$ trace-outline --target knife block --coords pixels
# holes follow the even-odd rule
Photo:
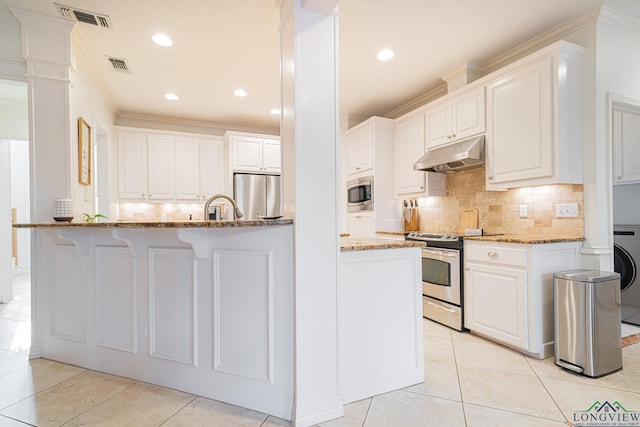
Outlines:
[[[416,231],[420,230],[419,229],[419,219],[418,208],[403,208],[404,226],[404,232]]]

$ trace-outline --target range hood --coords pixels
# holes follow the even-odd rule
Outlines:
[[[428,150],[414,165],[414,170],[439,172],[453,172],[482,165],[485,161],[485,140],[484,135],[460,141],[443,147]]]

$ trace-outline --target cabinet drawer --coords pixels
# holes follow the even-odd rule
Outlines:
[[[481,262],[499,264],[509,264],[507,265],[526,267],[527,265],[527,253],[526,249],[485,245],[470,245],[465,248],[466,259]]]

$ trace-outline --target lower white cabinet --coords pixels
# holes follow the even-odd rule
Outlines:
[[[374,215],[372,213],[366,214],[359,213],[357,214],[349,214],[347,221],[347,230],[351,238],[352,237],[374,237],[375,231]]]
[[[464,303],[465,327],[475,333],[540,358],[550,357],[553,353],[554,336],[553,289],[553,272],[577,268],[581,242],[566,242],[535,244],[523,244],[464,240],[464,264],[465,268],[464,289]]]

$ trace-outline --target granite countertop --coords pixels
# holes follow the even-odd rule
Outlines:
[[[463,239],[467,240],[491,242],[516,243],[527,244],[541,244],[567,242],[579,242],[584,240],[584,237],[549,236],[539,235],[527,235],[505,234],[500,235],[472,236],[464,236]]]
[[[423,242],[413,241],[407,241],[395,239],[375,238],[361,238],[343,237],[341,240],[341,251],[359,251],[368,250],[387,249],[396,248],[419,247],[423,247],[425,246]]]
[[[14,224],[13,227],[18,228],[224,228],[247,227],[254,227],[293,224],[293,219],[275,219],[271,220],[245,220],[223,221],[129,221],[107,222],[58,222],[42,223],[20,224]]]

